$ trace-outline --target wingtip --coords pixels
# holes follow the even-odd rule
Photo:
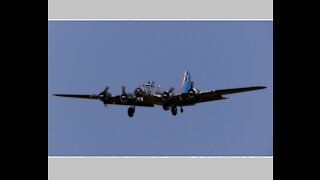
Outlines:
[[[257,85],[256,90],[261,90],[267,88],[266,86],[258,86]]]

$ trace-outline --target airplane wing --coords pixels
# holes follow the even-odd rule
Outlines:
[[[201,99],[200,97],[200,102],[205,102],[215,100],[226,99],[226,98],[222,96],[224,95],[238,93],[249,91],[257,90],[266,88],[267,87],[260,86],[257,86],[253,87],[246,87],[242,88],[224,89],[218,90],[206,92],[202,92],[200,93]],[[218,98],[219,97],[221,98]]]
[[[172,101],[178,106],[195,105],[193,104],[204,102],[219,100],[226,99],[228,98],[222,96],[228,94],[239,93],[249,91],[257,90],[267,88],[263,86],[255,86],[253,87],[247,87],[241,88],[227,89],[215,90],[211,91],[201,92],[194,97],[188,97],[190,96],[186,93],[185,93],[172,97],[171,101]]]
[[[177,105],[178,106],[182,106],[193,105],[197,103],[212,101],[226,99],[228,99],[222,95],[237,93],[262,89],[267,88],[263,86],[255,86],[253,87],[249,87],[229,89],[224,89],[209,91],[201,92],[194,97],[188,97],[190,96],[186,93],[181,93],[183,94],[173,96],[169,101]],[[154,107],[154,104],[162,105],[166,102],[162,100],[161,95],[157,95],[155,96],[146,96],[143,101],[130,101],[124,102],[120,100],[120,96],[113,96],[104,101],[105,104],[124,105],[130,105],[150,107]],[[52,94],[56,96],[87,99],[92,99],[99,100],[99,96],[94,94],[88,94],[84,95],[76,94]]]
[[[76,94],[78,95],[74,94],[52,94],[55,96],[67,97],[76,98],[91,99],[99,99],[98,96],[98,95],[91,94],[89,95],[84,95]]]
[[[105,104],[122,105],[130,105],[141,106],[150,107],[154,107],[154,104],[142,101],[135,101],[134,103],[131,101],[123,102],[120,100],[120,96],[113,96],[111,97],[110,97],[104,101]],[[90,99],[99,100],[99,96],[94,94],[87,94],[83,95],[79,94],[53,94],[54,96],[67,97],[75,98]]]
[[[255,87],[250,87],[238,88],[230,89],[226,89],[211,91],[208,93],[212,93],[221,95],[230,94],[243,92],[257,90],[261,89],[265,89],[267,87],[261,86],[253,86]]]

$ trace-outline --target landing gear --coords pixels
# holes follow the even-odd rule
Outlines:
[[[129,117],[133,117],[135,111],[135,107],[129,107],[128,110],[128,115]]]
[[[172,106],[171,109],[172,114],[173,116],[177,115],[177,107],[176,106]]]
[[[166,103],[163,104],[163,109],[167,111],[170,110],[171,107],[171,112],[173,116],[176,116],[178,112],[177,105],[173,104],[170,104],[170,105]],[[182,106],[180,106],[180,112],[183,113],[183,111],[184,111]]]
[[[163,108],[166,112],[167,111],[171,108],[170,107],[166,102],[164,105],[163,103]]]

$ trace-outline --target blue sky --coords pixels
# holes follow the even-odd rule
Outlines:
[[[273,21],[74,21],[48,21],[48,28],[48,134],[48,155],[54,156],[170,156],[273,156]],[[159,105],[154,108],[138,107],[133,118],[128,118],[126,106],[117,106],[109,105],[106,109],[100,101],[81,99],[64,98],[52,96],[53,93],[68,93],[81,94],[100,93],[107,84],[112,94],[118,96],[121,92],[121,85],[125,84],[128,91],[132,91],[139,85],[149,80],[159,83],[163,88],[167,89],[173,86],[180,88],[185,69],[190,70],[197,89],[204,90],[209,90],[261,85],[268,88],[263,90],[228,95],[229,99],[198,104],[191,107],[185,107],[183,115],[179,112],[177,116],[172,116],[170,111],[164,111]]]

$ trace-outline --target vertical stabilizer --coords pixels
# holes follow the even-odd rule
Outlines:
[[[191,76],[190,72],[187,70],[186,70],[184,74],[184,76],[182,84],[181,93],[188,93],[189,89],[192,87]]]

